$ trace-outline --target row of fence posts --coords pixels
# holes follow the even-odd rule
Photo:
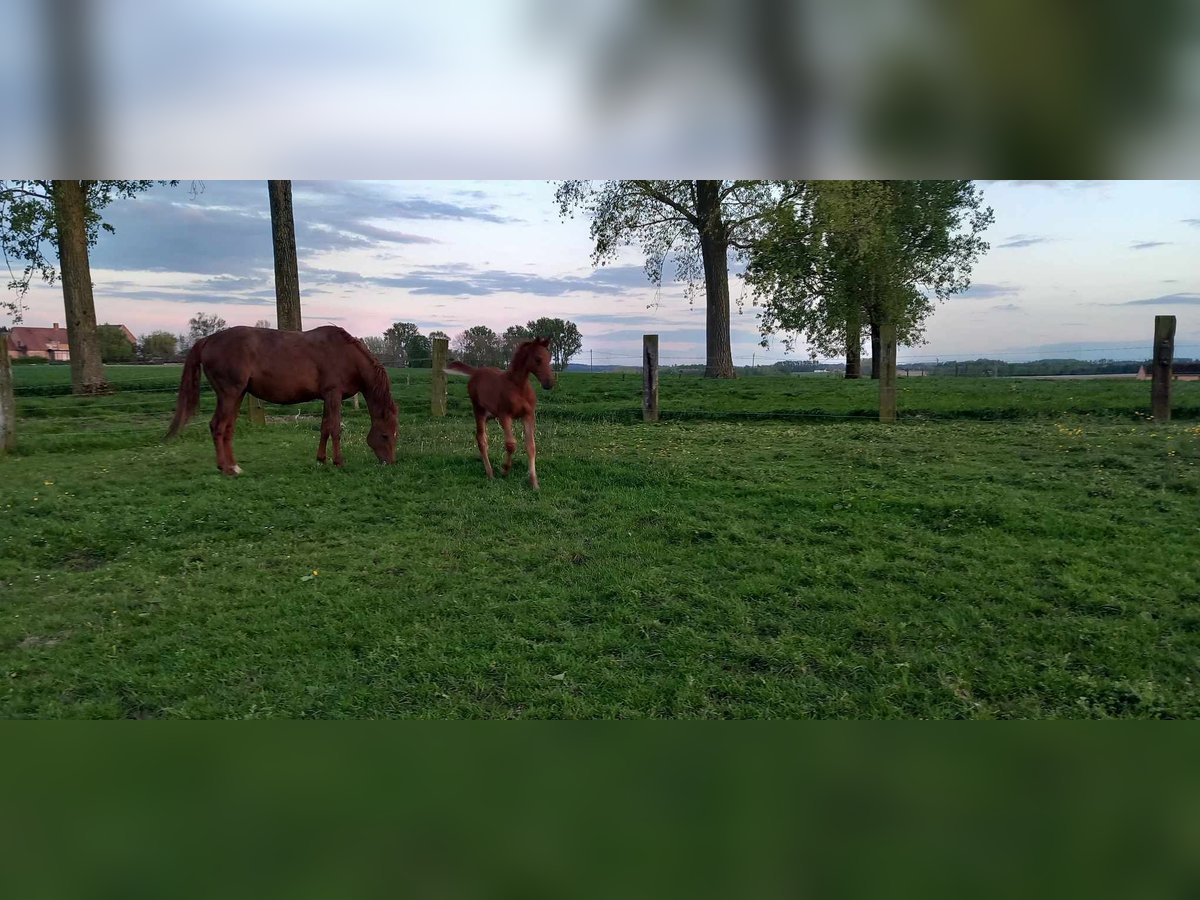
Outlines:
[[[1151,393],[1152,414],[1156,421],[1169,422],[1171,410],[1172,371],[1176,317],[1169,315],[1155,316]],[[11,451],[15,444],[16,424],[14,389],[7,332],[0,329],[0,456]],[[892,424],[897,420],[896,363],[896,330],[894,325],[883,325],[881,329],[882,362],[879,383],[879,421]],[[659,418],[659,339],[657,334],[645,334],[643,338],[642,368],[643,386],[642,418],[644,422],[657,422]],[[436,417],[445,416],[447,408],[447,378],[445,370],[448,353],[448,339],[436,337],[433,342],[431,414]],[[246,411],[251,424],[265,424],[265,407],[262,400],[248,396]]]

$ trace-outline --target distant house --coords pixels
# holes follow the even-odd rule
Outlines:
[[[9,333],[9,355],[11,359],[38,357],[54,361],[69,361],[70,351],[66,329],[60,328],[57,322],[50,328],[14,326]]]
[[[1186,381],[1200,381],[1200,362],[1175,362],[1172,367],[1173,380]],[[1151,380],[1152,376],[1150,367],[1143,365],[1139,368],[1136,378],[1140,380]]]
[[[38,357],[54,362],[69,361],[70,353],[67,330],[59,327],[59,323],[54,323],[52,328],[16,326],[9,331],[9,355],[11,359]],[[102,327],[113,327],[119,329],[132,347],[137,348],[137,337],[124,325],[109,326],[106,322]]]

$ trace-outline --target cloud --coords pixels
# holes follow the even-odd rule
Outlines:
[[[1138,306],[1161,305],[1200,305],[1200,293],[1188,292],[1182,292],[1155,297],[1128,301],[1116,305],[1134,305]]]
[[[416,295],[456,297],[467,296],[485,296],[497,293],[513,293],[547,297],[559,297],[574,293],[587,293],[614,296],[650,288],[643,270],[640,266],[610,266],[597,268],[587,276],[548,276],[495,269],[481,269],[465,264],[458,263],[417,267],[406,274],[394,276],[368,276],[350,272],[318,269],[305,269],[318,283],[359,284],[377,287],[405,289]]]
[[[1018,248],[1030,246],[1054,240],[1053,238],[1044,236],[1020,234],[1015,234],[1006,239],[1005,242],[998,244],[996,248]]]
[[[1200,227],[1200,218],[1187,218],[1180,221],[1183,223],[1197,227]]]
[[[1130,248],[1136,250],[1143,250],[1168,245],[1174,242],[1160,241],[1135,241],[1130,243]]]
[[[1012,285],[1004,284],[995,284],[979,283],[972,285],[966,290],[957,295],[962,298],[969,299],[984,299],[1007,296],[1012,296],[1020,293],[1020,288]]]
[[[998,311],[1022,311],[1022,307],[1014,303],[1008,303],[992,307],[993,310]]]

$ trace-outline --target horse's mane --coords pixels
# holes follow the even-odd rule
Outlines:
[[[389,423],[394,423],[397,415],[397,409],[391,394],[391,386],[390,377],[386,369],[360,339],[343,330],[341,331],[349,343],[356,347],[365,356],[372,366],[373,372],[364,392],[369,404],[382,410]]]

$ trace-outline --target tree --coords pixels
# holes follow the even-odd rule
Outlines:
[[[272,229],[278,328],[281,330],[302,331],[302,323],[291,180],[268,180],[268,188]]]
[[[146,359],[165,359],[173,357],[176,351],[177,341],[176,337],[167,331],[156,331],[147,335],[143,335],[140,340],[140,355]]]
[[[406,368],[408,364],[407,345],[411,338],[420,334],[419,330],[416,324],[408,322],[396,322],[385,331],[383,336],[387,346],[386,353],[391,365]]]
[[[418,333],[411,336],[405,341],[404,349],[407,366],[411,368],[432,368],[432,346],[430,338]]]
[[[525,341],[532,340],[535,336],[530,326],[513,325],[506,329],[500,340],[505,361],[510,362],[517,347]]]
[[[553,367],[556,371],[564,371],[571,358],[580,352],[582,345],[582,338],[575,323],[558,318],[543,317],[528,323],[527,330],[531,336],[546,337],[550,338],[550,350],[552,355]]]
[[[104,363],[120,362],[132,359],[134,355],[134,347],[129,341],[124,329],[119,326],[105,324],[97,326],[97,336],[100,346],[102,359]]]
[[[272,328],[273,326],[271,322],[267,319],[260,319],[255,322],[255,327],[260,328]]]
[[[25,260],[21,275],[13,275],[7,286],[17,297],[0,301],[0,306],[18,323],[22,317],[25,297],[35,275],[52,284],[61,280],[71,360],[72,388],[75,393],[95,393],[107,390],[98,335],[88,249],[96,244],[101,229],[114,233],[114,228],[102,219],[101,212],[114,200],[131,197],[151,187],[155,181],[0,180],[0,249],[7,260]],[[53,247],[57,254],[57,267],[45,254],[45,247]]]
[[[706,300],[706,377],[735,378],[731,349],[728,259],[731,248],[742,257],[760,232],[764,218],[802,193],[803,183],[748,180],[726,181],[605,181],[598,187],[591,181],[571,180],[560,182],[555,197],[564,218],[579,208],[592,217],[590,233],[594,243],[593,264],[603,264],[614,259],[620,247],[638,242],[645,257],[645,270],[651,283],[661,285],[664,265],[669,255],[675,259],[675,276],[685,283],[688,299],[692,300],[702,282]]]
[[[493,330],[483,325],[477,325],[463,331],[453,340],[452,349],[458,358],[471,366],[498,366],[503,364],[503,347],[499,338]]]
[[[795,335],[802,335],[815,352],[827,355],[846,352],[848,377],[857,377],[863,324],[870,326],[874,377],[880,371],[880,327],[889,323],[896,325],[898,343],[913,345],[923,340],[924,325],[936,304],[969,287],[972,267],[989,245],[980,236],[993,220],[992,210],[982,205],[982,192],[970,181],[834,181],[811,184],[803,201],[777,211],[750,254],[746,278],[762,308],[760,328],[764,336],[781,331],[789,349]]]
[[[203,312],[199,312],[189,320],[188,346],[194,345],[197,341],[225,328],[227,322],[222,318],[214,314],[207,314]]]
[[[380,362],[386,365],[386,350],[387,344],[383,337],[376,336],[370,336],[361,338],[362,343]]]

